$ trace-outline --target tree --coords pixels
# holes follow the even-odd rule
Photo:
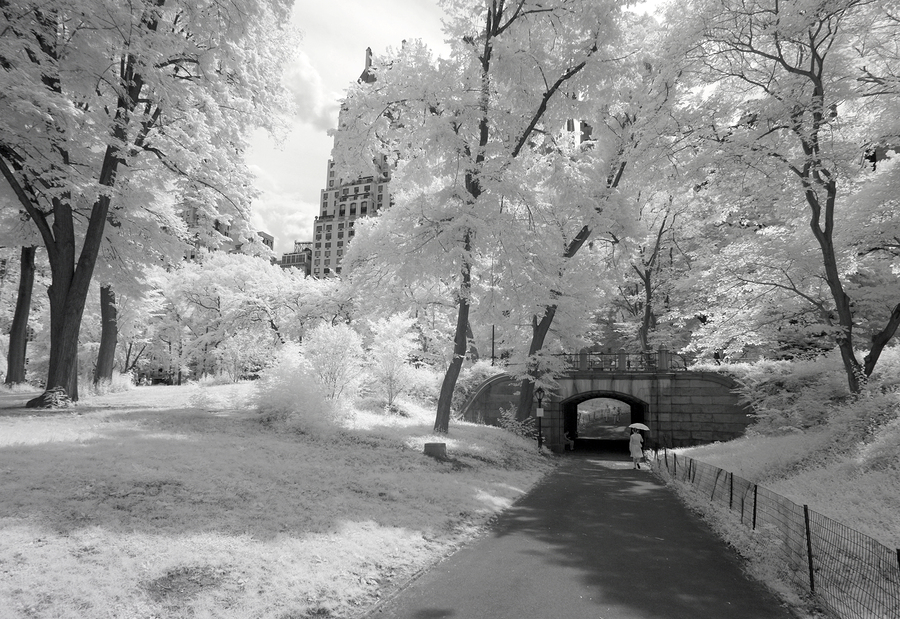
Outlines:
[[[436,432],[448,432],[453,392],[467,351],[475,271],[490,230],[510,222],[503,215],[507,202],[529,191],[522,181],[524,164],[516,163],[544,149],[567,119],[579,117],[578,90],[596,78],[603,61],[615,55],[616,34],[615,19],[620,3],[615,1],[552,0],[548,2],[493,0],[485,2],[457,0],[446,3],[445,29],[452,47],[449,58],[436,61],[420,42],[407,43],[395,56],[373,61],[375,82],[352,87],[345,102],[336,143],[336,163],[346,177],[370,174],[365,163],[385,157],[397,164],[395,204],[381,219],[400,224],[396,252],[404,261],[424,266],[423,256],[430,255],[428,273],[453,280],[456,311],[452,355],[442,383],[434,427]]]
[[[22,383],[26,380],[25,371],[27,342],[28,338],[28,327],[35,273],[35,246],[22,246],[20,254],[20,272],[17,298],[13,320],[10,329],[9,347],[7,359],[7,369],[5,383],[10,386]]]
[[[395,398],[406,390],[410,366],[409,363],[410,357],[416,346],[416,338],[411,329],[414,323],[414,319],[399,313],[389,317],[374,321],[370,321],[369,326],[373,334],[368,356],[369,371],[375,383],[375,387],[382,392],[388,408],[393,407]]]
[[[896,198],[882,195],[876,202],[864,200],[866,186],[877,181],[863,155],[896,138],[898,99],[889,74],[880,72],[895,56],[896,19],[883,3],[859,0],[781,2],[774,0],[693,2],[690,12],[679,7],[687,57],[694,62],[692,70],[700,86],[690,107],[702,111],[692,131],[704,141],[707,155],[698,184],[708,185],[711,191],[731,190],[732,207],[735,200],[747,210],[738,215],[732,208],[730,219],[770,220],[746,233],[765,246],[776,230],[803,249],[797,233],[805,227],[819,255],[814,272],[826,283],[827,298],[820,298],[812,281],[801,282],[803,271],[790,270],[791,262],[776,264],[763,255],[764,272],[756,264],[744,274],[748,283],[791,293],[808,301],[840,351],[851,392],[872,372],[880,352],[900,326],[898,278],[893,277],[886,290],[893,299],[871,333],[871,347],[863,365],[856,356],[855,339],[861,320],[848,283],[871,269],[887,273],[873,262],[882,262],[890,243],[866,255],[866,241],[852,242],[847,233],[855,227],[853,213],[861,213],[863,225],[877,221],[886,241],[897,234]],[[728,210],[726,192],[721,192],[723,210]],[[886,128],[880,121],[893,116]]]
[[[311,370],[328,400],[336,400],[342,397],[354,397],[361,381],[361,373],[364,366],[364,353],[361,336],[345,323],[334,324],[321,323],[309,332],[302,345],[303,356],[310,362]]]
[[[100,286],[100,302],[101,336],[93,382],[96,385],[103,381],[111,381],[115,363],[115,354],[118,338],[118,320],[116,298],[111,286]]]
[[[188,186],[201,202],[244,218],[249,202],[249,177],[241,159],[247,130],[255,126],[273,127],[281,87],[278,72],[289,41],[284,27],[291,7],[289,1],[226,3],[215,0],[185,1],[149,0],[127,3],[109,0],[8,0],[0,6],[0,137],[0,171],[41,236],[50,264],[50,361],[45,389],[64,391],[70,399],[77,399],[77,346],[84,306],[101,246],[121,242],[128,223],[143,216],[148,196]],[[40,407],[49,401],[46,392],[28,404]]]

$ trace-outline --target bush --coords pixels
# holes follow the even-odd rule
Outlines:
[[[370,327],[373,333],[373,339],[369,352],[368,367],[373,379],[373,388],[381,393],[387,408],[393,407],[395,398],[408,392],[412,368],[408,360],[416,345],[415,335],[410,331],[415,320],[403,314],[396,314],[388,318],[370,322]]]
[[[361,337],[347,324],[341,323],[334,325],[327,323],[321,323],[306,335],[302,348],[303,357],[309,361],[308,370],[316,379],[325,397],[330,400],[346,399],[353,400],[358,394],[359,389],[364,381],[364,354]]]
[[[426,365],[419,366],[411,366],[407,375],[407,379],[409,382],[406,392],[408,396],[424,404],[428,404],[436,402],[439,396],[441,381],[442,376],[433,368]]]
[[[272,366],[264,370],[255,385],[254,399],[255,407],[264,421],[284,423],[288,427],[304,433],[315,434],[326,434],[334,431],[337,425],[334,402],[327,400],[317,380],[310,364],[302,355],[299,346],[289,344],[281,348],[276,355],[275,362]]]
[[[111,380],[104,379],[95,384],[91,381],[86,381],[86,391],[89,396],[99,396],[111,393],[116,393],[128,391],[135,387],[133,375],[129,372],[125,373],[113,372]]]
[[[516,408],[501,409],[499,420],[498,420],[500,427],[521,437],[529,439],[533,439],[537,436],[535,426],[535,417],[530,417],[521,421],[516,418]]]

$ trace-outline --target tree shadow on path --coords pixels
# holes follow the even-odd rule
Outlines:
[[[443,562],[370,616],[434,618],[439,617],[479,617],[506,618],[562,616],[610,619],[669,619],[705,617],[727,617],[731,619],[768,619],[793,616],[760,584],[745,577],[737,555],[679,502],[675,495],[647,470],[634,470],[630,461],[605,460],[593,454],[569,458],[563,465],[499,518],[492,533]]]

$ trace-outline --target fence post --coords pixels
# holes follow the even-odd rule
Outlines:
[[[808,505],[803,504],[805,522],[808,560],[810,587],[810,592],[815,593],[814,573],[810,526]]]
[[[730,474],[730,480],[729,503],[729,510],[731,511],[733,508],[733,477],[734,475],[732,471]]]
[[[753,504],[753,525],[752,527],[754,531],[756,529],[757,515],[757,503],[758,485],[754,483]]]
[[[673,477],[677,479],[677,454],[673,454],[673,468],[674,472],[673,473]]]

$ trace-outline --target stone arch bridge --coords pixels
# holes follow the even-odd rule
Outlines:
[[[557,378],[558,389],[544,395],[542,403],[543,413],[540,423],[544,442],[552,449],[562,451],[565,431],[577,432],[578,404],[601,397],[626,403],[630,412],[622,421],[621,439],[627,442],[627,424],[639,422],[651,428],[643,433],[646,447],[666,446],[671,447],[694,445],[735,438],[743,434],[750,420],[748,407],[742,404],[734,390],[737,385],[733,379],[717,372],[691,371],[680,357],[662,349],[657,352],[640,354],[584,352],[565,356],[569,370]],[[463,407],[463,417],[470,421],[498,424],[500,409],[516,408],[520,382],[504,373],[487,380],[476,390]],[[532,417],[536,414],[537,403],[533,402]]]

